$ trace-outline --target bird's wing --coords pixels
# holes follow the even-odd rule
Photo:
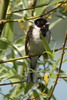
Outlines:
[[[30,43],[29,45],[30,41],[30,37],[32,36],[32,32],[33,26],[31,25],[27,33],[26,38],[25,45],[25,49],[26,55],[29,55],[29,49]]]

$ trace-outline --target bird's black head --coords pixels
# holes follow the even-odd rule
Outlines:
[[[34,21],[34,22],[36,26],[42,28],[44,26],[49,26],[49,24],[46,19],[42,18],[39,18]]]

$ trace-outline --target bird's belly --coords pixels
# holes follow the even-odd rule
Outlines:
[[[32,52],[29,52],[33,55],[40,55],[44,50],[44,46],[42,40],[37,39],[39,40],[35,39],[37,40],[32,40],[32,42],[30,44],[30,51]]]

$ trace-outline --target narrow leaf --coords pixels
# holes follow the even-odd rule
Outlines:
[[[53,57],[52,52],[45,38],[41,35],[44,46],[45,50],[46,50],[48,55],[49,55],[50,59],[53,60]]]
[[[28,91],[29,93],[29,91],[33,86],[35,84],[31,83],[29,85],[28,83],[25,89],[25,95]]]
[[[35,90],[33,90],[34,98],[34,100],[41,100],[40,97],[39,93]]]
[[[60,18],[54,22],[50,25],[50,29],[54,28],[55,26],[56,25],[64,19]],[[62,17],[65,18],[67,17],[63,15]]]
[[[7,23],[5,26],[5,27],[3,34],[3,38],[4,36],[7,40],[12,41],[13,39],[13,23]],[[9,17],[8,15],[7,20],[12,19],[14,18],[11,16]]]
[[[48,5],[50,6],[62,1],[64,0],[52,0],[52,2]]]

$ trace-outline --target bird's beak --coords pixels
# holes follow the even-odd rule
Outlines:
[[[47,22],[46,25],[50,25],[50,22]]]

